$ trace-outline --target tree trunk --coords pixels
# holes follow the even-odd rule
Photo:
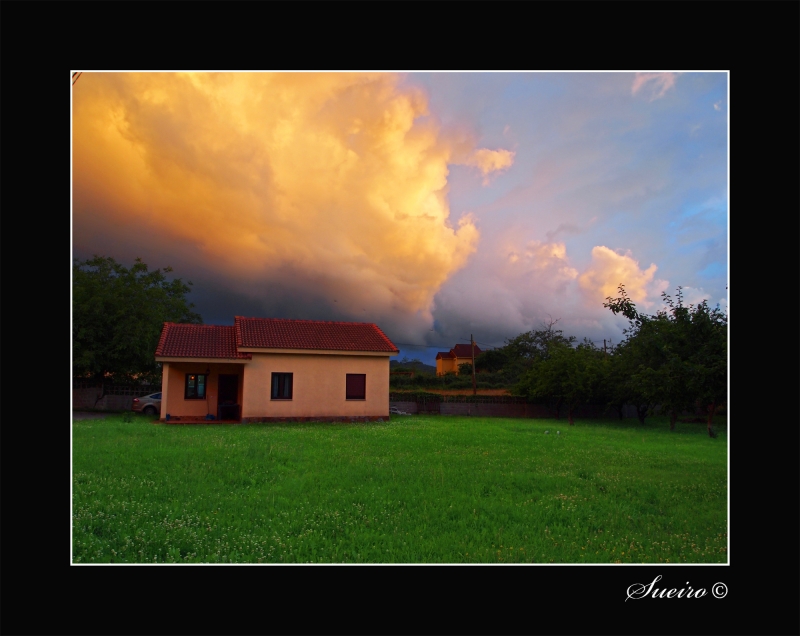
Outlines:
[[[556,404],[555,409],[555,419],[560,419],[559,415],[560,413],[560,408],[562,404],[563,399],[559,399]]]
[[[623,413],[624,403],[617,406],[618,410],[619,418],[621,421],[623,418]]]
[[[677,411],[673,409],[670,413],[670,431],[674,431],[675,429],[675,425],[678,415]]]
[[[570,405],[568,408],[568,421],[570,426],[574,425],[574,420],[573,416],[574,406]]]
[[[716,401],[714,401],[707,407],[708,411],[707,428],[709,437],[715,438],[717,435],[713,429],[712,424],[713,417],[716,407]]]
[[[95,402],[94,408],[97,408],[97,405],[101,399],[102,400],[105,395],[105,391],[106,383],[104,380],[104,374],[102,374],[99,380],[101,388],[100,393]]]
[[[647,405],[636,405],[637,412],[637,416],[639,420],[640,424],[644,425],[647,412]]]

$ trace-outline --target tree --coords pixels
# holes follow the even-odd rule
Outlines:
[[[712,419],[716,406],[727,399],[727,316],[718,307],[710,309],[705,301],[696,306],[683,306],[682,288],[678,287],[676,302],[667,293],[661,293],[667,308],[651,316],[639,313],[624,289],[624,285],[620,285],[617,299],[608,298],[604,305],[615,314],[621,313],[629,319],[622,355],[627,357],[628,389],[651,404],[659,404],[670,417],[670,429],[674,431],[676,418],[681,411],[694,408],[698,401],[706,406],[708,413],[707,428],[710,436],[716,436],[712,426]]]
[[[691,305],[683,320],[687,323],[686,327],[689,332],[687,346],[690,353],[689,362],[690,382],[694,390],[695,400],[706,408],[707,416],[707,429],[710,436],[715,437],[712,425],[714,413],[718,405],[727,402],[727,316],[718,306],[712,309],[704,301],[695,307]],[[679,311],[670,300],[669,306],[675,311]]]
[[[472,376],[472,363],[463,363],[458,365],[458,375],[465,375]]]
[[[418,358],[411,359],[406,356],[404,356],[401,360],[397,361],[396,366],[409,367],[414,367],[423,364],[421,360],[417,359]]]
[[[547,358],[549,354],[549,346],[557,344],[572,345],[576,339],[574,336],[564,337],[562,331],[554,328],[558,320],[551,320],[547,323],[542,323],[539,329],[529,331],[507,340],[505,345],[501,348],[483,353],[476,360],[476,369],[498,370],[502,369],[505,382],[510,385],[518,383],[526,373],[537,361]]]
[[[187,302],[186,296],[190,291],[191,282],[184,283],[181,279],[167,280],[166,274],[173,272],[170,267],[149,271],[147,265],[138,257],[130,269],[116,262],[112,257],[95,256],[91,259],[73,262],[73,374],[77,377],[90,377],[99,381],[112,380],[120,382],[139,380],[156,381],[161,374],[154,356],[164,322],[202,323],[200,315],[192,311],[194,305]]]
[[[475,359],[475,365],[476,371],[496,372],[502,370],[508,362],[508,357],[507,352],[503,347],[496,349],[490,349],[481,353]]]
[[[645,335],[652,335],[656,332],[649,328],[649,317],[638,313],[634,304],[621,283],[618,289],[620,295],[616,298],[607,297],[604,307],[608,308],[615,314],[623,314],[629,321],[629,328],[622,331],[627,337],[620,345],[612,349],[611,362],[604,389],[611,403],[619,409],[621,419],[623,404],[631,404],[635,406],[640,423],[644,425],[646,417],[656,406],[637,373],[652,363],[653,354],[652,343]]]
[[[545,398],[555,401],[557,418],[559,409],[562,404],[567,407],[569,424],[574,425],[574,409],[580,404],[586,402],[598,393],[607,362],[603,353],[590,342],[584,342],[575,348],[563,342],[553,341],[547,345],[547,355],[536,361],[517,386],[517,392],[532,398]]]
[[[508,351],[508,356],[513,359],[519,359],[530,362],[548,357],[552,351],[551,347],[558,344],[571,345],[577,340],[574,336],[564,337],[562,330],[553,329],[559,320],[550,320],[547,324],[542,323],[539,329],[523,333],[507,341],[504,348]]]
[[[647,414],[657,405],[651,403],[632,379],[634,374],[639,368],[641,350],[637,347],[638,341],[627,341],[611,349],[608,358],[608,368],[602,384],[601,391],[608,404],[618,409],[620,420],[623,416],[622,407],[627,404],[633,405],[636,409],[638,421],[644,425]]]

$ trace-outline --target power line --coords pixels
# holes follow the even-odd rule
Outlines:
[[[403,343],[392,340],[393,344],[400,345],[421,348],[445,349],[448,345],[422,345],[407,343]],[[497,347],[490,345],[483,345],[492,348],[497,348]],[[478,344],[484,344],[479,342],[475,341],[477,345]],[[469,339],[462,339],[465,340],[469,342]]]
[[[393,344],[414,347],[423,348],[445,349],[448,345],[422,345],[407,343],[403,343],[392,340]],[[498,347],[475,341],[477,345],[478,344],[482,344],[485,346],[492,348],[498,348]],[[461,339],[469,342],[471,341],[468,339]]]
[[[72,84],[74,87],[74,85],[82,74],[82,72],[73,72],[72,77]]]
[[[422,348],[428,348],[441,349],[447,345],[438,346],[426,345],[422,345],[407,343],[395,342],[397,341],[392,340],[393,344],[413,347]]]
[[[502,348],[493,345],[489,345],[481,342],[475,341],[476,344],[480,344],[486,347],[488,347],[493,349]],[[471,342],[470,339],[462,338],[460,339],[462,340]]]

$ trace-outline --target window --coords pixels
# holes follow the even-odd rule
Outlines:
[[[365,400],[366,374],[346,374],[346,400]]]
[[[272,373],[272,384],[271,399],[276,400],[291,400],[293,395],[293,373]]]
[[[185,395],[185,399],[206,399],[206,394],[207,374],[186,374]]]
[[[158,400],[162,399],[162,394],[160,393],[156,393],[149,396],[149,397],[153,399]]]

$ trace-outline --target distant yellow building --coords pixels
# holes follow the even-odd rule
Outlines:
[[[472,349],[471,345],[463,344],[458,344],[449,351],[437,353],[436,359],[437,377],[445,374],[451,372],[458,374],[458,366],[465,363],[472,364]],[[482,351],[476,344],[473,351],[476,358]]]

